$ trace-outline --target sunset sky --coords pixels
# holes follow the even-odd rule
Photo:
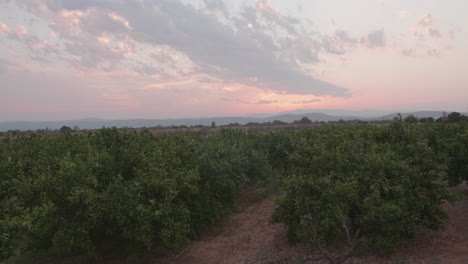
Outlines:
[[[236,116],[254,113],[272,113],[297,109],[370,109],[394,111],[435,110],[468,111],[468,1],[460,0],[197,0],[0,0],[0,121],[25,120],[59,120],[95,117],[113,119]]]

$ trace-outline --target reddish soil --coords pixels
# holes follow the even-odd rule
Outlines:
[[[244,204],[239,212],[233,214],[201,236],[201,238],[182,249],[164,258],[152,259],[149,263],[181,264],[190,263],[196,264],[225,263],[320,263],[327,263],[326,260],[314,260],[322,255],[310,246],[304,245],[289,246],[287,242],[285,229],[280,225],[273,225],[269,224],[270,217],[275,208],[274,198],[270,196],[259,201]],[[365,256],[348,259],[346,263],[361,264],[368,263],[397,264],[413,263],[442,264],[468,264],[468,198],[468,184],[451,189],[453,191],[465,195],[465,199],[452,203],[447,203],[443,206],[449,216],[445,230],[436,232],[425,230],[419,231],[414,239],[410,241],[396,253],[388,257],[372,256]]]
[[[277,235],[284,233],[283,227],[277,225],[275,226],[269,224],[270,217],[276,206],[271,196],[252,203],[251,198],[245,197],[241,202],[240,211],[231,215],[225,219],[219,224],[213,227],[201,236],[199,240],[195,241],[180,251],[162,260],[156,260],[150,263],[191,263],[195,264],[226,263],[245,263],[250,256],[254,256],[261,247],[267,243],[277,240]],[[247,195],[252,197],[254,195]]]

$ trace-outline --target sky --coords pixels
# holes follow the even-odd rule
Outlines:
[[[166,118],[236,116],[254,113],[273,113],[298,109],[333,109],[403,111],[432,110],[468,111],[468,15],[468,1],[460,0],[194,0],[0,0],[0,121],[26,120],[30,121],[90,118],[124,119],[133,118]]]

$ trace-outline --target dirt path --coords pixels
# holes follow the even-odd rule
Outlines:
[[[321,255],[308,246],[304,245],[289,246],[286,237],[286,230],[280,225],[269,225],[269,219],[276,206],[271,196],[247,205],[239,212],[233,214],[227,218],[219,225],[210,229],[198,240],[192,242],[190,246],[163,259],[155,259],[149,263],[181,264],[190,263],[196,264],[227,263],[327,263],[326,261],[313,261]],[[443,204],[449,216],[445,230],[436,232],[426,230],[419,232],[413,241],[409,241],[408,245],[389,257],[368,256],[351,258],[347,263],[360,264],[371,263],[394,264],[424,263],[433,264],[468,264],[468,200],[464,200],[449,204]],[[468,186],[453,189],[468,196]]]
[[[161,261],[153,262],[154,263],[191,263],[195,264],[226,263],[244,263],[248,258],[256,253],[257,249],[266,243],[274,241],[277,234],[284,232],[281,226],[273,226],[268,223],[275,206],[272,197],[268,197],[242,208],[240,212],[235,213],[225,219],[217,226],[212,228],[198,240],[192,242],[188,249],[183,250],[175,255]]]

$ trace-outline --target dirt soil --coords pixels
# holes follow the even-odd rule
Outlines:
[[[195,241],[180,250],[165,257],[149,260],[148,263],[180,264],[191,263],[195,264],[242,263],[250,264],[257,263],[329,263],[325,260],[315,260],[322,255],[310,246],[304,245],[290,246],[287,242],[286,231],[283,226],[269,224],[270,217],[275,208],[274,196],[270,196],[257,201],[241,204],[241,210],[229,216],[218,225],[207,231],[199,240]],[[390,256],[385,257],[377,256],[362,256],[349,259],[344,263],[363,264],[377,263],[388,264],[422,263],[435,264],[468,264],[468,198],[468,184],[450,189],[464,195],[466,199],[442,205],[449,216],[445,230],[436,232],[425,230],[420,230],[414,239],[410,241],[397,252]]]

